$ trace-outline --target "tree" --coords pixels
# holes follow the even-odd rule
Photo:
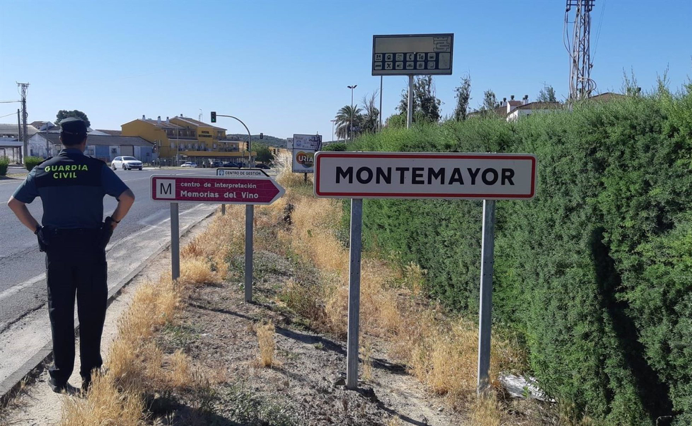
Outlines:
[[[379,117],[380,113],[379,109],[375,107],[375,99],[379,91],[375,91],[369,98],[366,95],[363,99],[363,104],[364,112],[361,119],[361,128],[359,133],[373,133],[377,132],[379,125]]]
[[[405,115],[399,114],[393,114],[385,120],[385,127],[392,128],[406,128],[406,119]]]
[[[339,110],[335,118],[336,132],[337,138],[342,139],[346,139],[350,138],[349,127],[351,124],[351,118],[353,118],[353,135],[356,136],[362,119],[361,109],[356,106],[352,109],[350,105],[346,105]]]
[[[268,146],[261,144],[254,144],[253,147],[255,152],[257,153],[255,157],[256,161],[266,164],[271,164],[274,160],[274,156]]]
[[[498,107],[499,105],[497,101],[496,96],[492,90],[486,90],[484,93],[484,98],[482,108],[482,110],[489,111],[491,111]]]
[[[543,89],[541,89],[537,98],[537,102],[557,102],[557,98],[556,97],[554,88],[550,85],[545,84]]]
[[[441,117],[440,108],[441,102],[436,96],[431,75],[417,77],[413,86],[413,122],[425,122],[438,123]],[[408,89],[402,90],[402,97],[398,109],[401,115],[406,117],[408,108]]]
[[[57,117],[55,123],[58,126],[62,120],[69,117],[74,117],[82,119],[85,122],[87,127],[90,127],[91,124],[87,116],[84,112],[77,110],[71,110],[73,111],[65,110],[59,110],[56,116]]]
[[[457,104],[454,113],[454,119],[457,121],[462,121],[467,118],[468,110],[469,103],[471,99],[471,80],[469,75],[462,77],[462,84],[455,89],[456,94]]]

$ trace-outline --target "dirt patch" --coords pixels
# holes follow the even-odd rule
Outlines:
[[[254,289],[256,303],[244,303],[240,276],[235,277],[221,285],[194,288],[187,296],[186,305],[172,324],[166,327],[159,336],[159,346],[168,354],[181,349],[202,370],[224,378],[223,383],[213,388],[213,397],[204,421],[216,424],[255,424],[348,425],[457,425],[465,423],[460,416],[445,410],[442,400],[425,392],[421,384],[405,373],[403,366],[390,363],[379,349],[380,343],[375,340],[370,358],[372,366],[371,379],[360,382],[358,391],[347,390],[344,385],[346,358],[345,343],[331,336],[316,333],[305,326],[304,322],[290,313],[278,297],[281,286],[297,274],[291,262],[271,252],[258,252],[255,256],[258,279]],[[256,327],[264,323],[274,323],[276,348],[273,367],[262,367]],[[178,395],[179,406],[169,406],[169,412],[155,413],[172,424],[185,424],[190,418],[191,407],[185,405],[186,395]],[[242,408],[246,405],[254,405],[254,417],[245,417]]]

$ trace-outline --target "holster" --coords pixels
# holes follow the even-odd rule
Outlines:
[[[101,228],[101,232],[99,246],[100,249],[105,249],[111,238],[113,234],[113,220],[109,215],[105,220]]]
[[[40,252],[47,252],[49,244],[49,232],[46,232],[44,228],[42,227],[41,227],[36,234],[38,242]]]

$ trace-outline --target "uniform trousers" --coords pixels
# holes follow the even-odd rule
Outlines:
[[[74,370],[75,347],[74,314],[75,294],[77,300],[80,340],[80,357],[81,363],[80,374],[83,380],[89,380],[92,370],[101,368],[102,362],[100,346],[107,305],[107,266],[104,248],[100,247],[101,231],[97,229],[47,229],[46,268],[48,292],[48,304],[53,344],[54,364],[49,370],[50,376],[59,384],[65,384]]]

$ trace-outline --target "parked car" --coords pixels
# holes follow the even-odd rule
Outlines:
[[[120,156],[114,158],[111,163],[112,170],[122,169],[127,170],[137,169],[141,171],[143,167],[142,162],[138,160],[134,157],[128,156]]]
[[[211,163],[211,167],[215,168],[222,167],[222,162],[218,161],[214,161]]]
[[[182,164],[181,167],[196,168],[197,166],[197,164],[193,162],[186,162]]]
[[[266,169],[264,170],[271,169],[269,166],[261,163],[259,163],[255,165],[255,168],[262,169]]]
[[[223,162],[223,167],[241,167],[241,165],[237,163],[233,162],[225,162],[224,164]]]

